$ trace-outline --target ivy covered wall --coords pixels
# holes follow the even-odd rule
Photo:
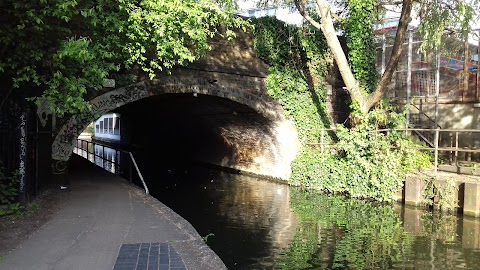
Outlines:
[[[288,118],[292,119],[296,125],[302,146],[292,165],[291,184],[305,188],[345,194],[352,197],[365,198],[372,198],[382,201],[391,201],[402,186],[406,173],[416,168],[430,165],[429,155],[410,149],[413,143],[401,132],[375,132],[383,128],[404,128],[404,114],[398,113],[386,102],[382,102],[374,109],[353,129],[347,129],[342,125],[338,125],[335,133],[325,133],[324,142],[333,142],[335,146],[322,153],[319,146],[322,129],[330,128],[331,124],[326,109],[326,94],[324,81],[332,61],[326,42],[320,32],[312,28],[290,26],[270,16],[253,20],[254,29],[255,47],[258,56],[266,61],[270,66],[266,82],[268,94],[279,101],[286,112]],[[351,104],[352,110],[355,114],[355,104]]]

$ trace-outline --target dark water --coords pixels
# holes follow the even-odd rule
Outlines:
[[[207,241],[208,245],[220,256],[229,269],[480,269],[480,223],[473,219],[461,218],[392,205],[380,205],[375,203],[348,199],[344,197],[305,193],[286,186],[254,178],[194,166],[175,168],[170,166],[162,167],[144,162],[144,174],[152,194],[190,222]]]

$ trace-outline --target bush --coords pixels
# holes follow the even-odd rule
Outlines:
[[[389,131],[379,132],[378,129],[387,127],[392,128],[398,127],[402,123],[394,122],[400,119],[399,114],[391,111],[389,112],[382,108],[377,108],[370,113],[359,125],[350,130],[340,125],[337,126],[337,134],[338,139],[334,152],[320,154],[318,150],[305,147],[295,162],[292,184],[299,185],[309,189],[316,189],[336,193],[340,193],[359,198],[371,198],[381,201],[392,201],[396,192],[400,190],[407,173],[418,168],[431,166],[430,156],[417,150],[410,148],[415,146],[407,136],[402,131]]]
[[[17,212],[21,208],[17,200],[19,179],[17,173],[13,173],[12,175],[8,175],[4,166],[0,160],[0,216],[6,215]]]

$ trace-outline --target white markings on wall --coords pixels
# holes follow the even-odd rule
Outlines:
[[[20,139],[19,160],[19,182],[20,180],[19,192],[21,193],[25,191],[26,171],[26,166],[27,158],[26,154],[27,150],[27,132],[26,127],[27,129],[27,125],[26,121],[27,117],[25,112],[23,112],[20,118]]]

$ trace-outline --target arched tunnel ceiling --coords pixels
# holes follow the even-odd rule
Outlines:
[[[257,114],[254,110],[242,104],[226,99],[213,96],[203,95],[200,94],[196,96],[192,94],[165,94],[151,97],[125,105],[116,110],[118,113],[141,113],[146,114],[168,112],[174,112],[184,114],[188,114],[196,116],[209,115],[214,115],[240,113],[249,113]]]
[[[138,101],[119,108],[115,112],[122,114],[122,135],[124,143],[131,145],[142,151],[155,153],[155,160],[167,163],[189,160],[198,161],[234,168],[239,167],[259,168],[270,163],[274,164],[276,160],[275,154],[276,138],[275,123],[245,105],[226,99],[206,95],[178,94],[165,94]]]

